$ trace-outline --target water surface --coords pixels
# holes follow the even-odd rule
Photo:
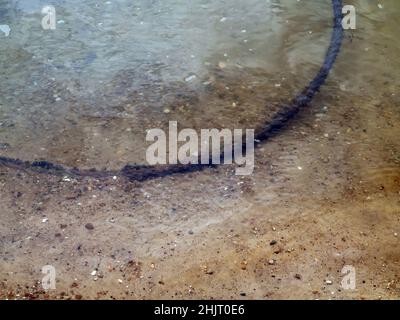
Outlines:
[[[9,37],[1,37],[0,68],[3,77],[0,86],[1,123],[0,138],[3,155],[29,160],[43,159],[75,167],[119,168],[127,163],[144,163],[146,130],[156,127],[166,128],[169,120],[178,121],[180,128],[231,128],[256,129],[271,118],[279,108],[303,88],[319,69],[329,42],[332,23],[332,11],[330,2],[259,1],[255,0],[243,1],[196,0],[188,2],[176,1],[58,1],[54,3],[57,14],[56,30],[42,30],[41,25],[41,10],[46,1],[27,0],[23,1],[3,1],[1,8],[1,23],[9,25],[12,29]]]

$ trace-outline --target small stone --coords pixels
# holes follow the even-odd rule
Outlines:
[[[95,276],[97,273],[96,269],[95,271],[94,269],[91,273],[92,276]]]
[[[91,223],[87,223],[85,226],[85,228],[89,230],[93,230],[94,228],[93,224]]]
[[[226,68],[226,63],[222,62],[219,62],[218,65],[220,69],[222,69]]]
[[[8,37],[10,35],[11,29],[9,26],[10,25],[0,25],[0,31],[3,32],[6,37]]]
[[[278,243],[277,242],[276,240],[272,240],[270,243],[271,247],[272,246],[274,245]]]
[[[195,79],[196,79],[196,75],[191,75],[185,78],[186,83],[187,82],[189,82]]]
[[[274,265],[275,263],[276,262],[272,259],[271,258],[268,262],[269,265]]]
[[[334,283],[330,280],[327,280],[325,281],[327,285],[331,285]]]
[[[295,274],[295,278],[299,280],[303,279],[301,278],[303,277],[299,274]]]

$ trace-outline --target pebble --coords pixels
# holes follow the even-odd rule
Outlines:
[[[327,280],[325,281],[327,285],[331,285],[334,283],[330,280]]]
[[[277,242],[276,240],[272,240],[270,243],[271,247],[272,246],[274,245],[278,243]]]
[[[93,230],[94,228],[93,224],[91,223],[87,223],[85,226],[85,228],[89,230]]]
[[[0,25],[0,31],[2,31],[6,37],[8,37],[11,31],[11,28],[7,25]]]
[[[191,75],[185,78],[186,83],[187,82],[189,82],[195,79],[196,79],[196,75]]]
[[[271,259],[268,261],[269,265],[274,265],[275,263],[276,262],[272,259]]]

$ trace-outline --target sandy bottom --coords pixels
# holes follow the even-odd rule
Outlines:
[[[197,298],[222,299],[396,299],[400,298],[400,254],[398,248],[400,237],[400,146],[398,141],[400,116],[396,107],[399,103],[397,96],[384,93],[373,101],[362,96],[349,95],[338,89],[336,95],[327,95],[324,89],[311,106],[290,123],[285,130],[257,150],[255,174],[245,177],[234,176],[234,168],[225,166],[193,174],[181,175],[139,183],[121,179],[102,181],[91,179],[79,181],[29,172],[18,172],[1,167],[0,184],[0,257],[0,297],[38,299],[48,298],[67,299],[193,299]],[[44,291],[41,286],[43,265],[54,265],[57,273],[55,290]],[[353,265],[356,271],[356,290],[346,290],[341,287],[342,271],[344,265]]]

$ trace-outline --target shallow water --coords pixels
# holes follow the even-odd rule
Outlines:
[[[324,2],[313,4],[288,1],[211,1],[197,0],[186,3],[175,1],[115,1],[108,2],[86,1],[58,1],[55,6],[57,11],[57,30],[41,30],[41,22],[43,1],[13,1],[2,4],[2,23],[11,26],[10,37],[1,37],[0,62],[2,80],[0,87],[1,122],[0,141],[3,146],[2,154],[27,160],[43,159],[71,166],[117,168],[127,163],[143,163],[145,154],[145,131],[155,127],[165,128],[169,120],[177,120],[180,127],[199,128],[258,128],[305,86],[318,70],[329,42],[332,16],[330,4]]]
[[[41,8],[47,3],[36,1],[4,1],[1,5],[1,24],[10,26],[11,31],[9,37],[1,36],[0,67],[2,78],[0,85],[0,132],[1,154],[30,161],[43,159],[70,166],[85,168],[118,168],[127,163],[145,163],[145,131],[154,127],[166,129],[169,120],[178,121],[180,128],[239,128],[256,129],[266,122],[311,80],[320,66],[329,42],[332,20],[330,1],[309,2],[279,1],[212,1],[198,0],[183,4],[178,1],[107,1],[59,1],[55,3],[57,14],[56,30],[42,30],[41,25]],[[398,20],[399,5],[394,1],[387,1],[381,10],[376,4],[358,1],[356,5],[358,12],[358,29],[368,32],[368,39],[360,39],[360,45],[343,46],[341,68],[335,68],[331,76],[331,82],[340,82],[340,90],[377,96],[382,89],[395,88],[398,82],[399,44],[395,32]],[[334,95],[338,87],[327,87],[326,95]]]
[[[74,297],[77,293],[90,298],[238,298],[269,299],[285,298],[330,299],[399,299],[399,250],[400,132],[399,63],[400,44],[397,35],[400,7],[398,0],[380,1],[383,7],[379,9],[377,1],[353,1],[358,11],[357,30],[347,33],[339,57],[326,83],[310,105],[296,116],[278,135],[256,150],[256,166],[253,176],[236,177],[229,166],[138,183],[122,179],[74,179],[0,167],[0,240],[1,272],[0,295],[12,299],[13,293],[37,292],[41,266],[53,263],[60,278],[54,295]],[[192,2],[193,6],[176,5],[176,14],[163,2],[167,15],[157,12],[157,2],[144,2],[128,29],[147,28],[145,33],[119,33],[126,26],[116,16],[130,16],[120,0],[121,8],[98,2],[98,7],[60,2],[62,22],[52,34],[40,30],[40,6],[34,1],[0,5],[0,23],[12,26],[9,37],[0,36],[1,84],[0,154],[25,159],[42,158],[73,166],[119,167],[128,162],[143,162],[145,128],[165,125],[171,119],[192,127],[229,126],[254,126],[270,119],[271,114],[303,88],[319,68],[330,37],[331,11],[328,1],[306,1],[298,1],[207,2]],[[353,265],[357,270],[357,291],[340,290],[342,265]],[[172,59],[159,52],[161,44]],[[92,270],[98,270],[99,279],[91,277]],[[84,227],[88,222],[94,226],[93,231]],[[212,21],[208,28],[200,21]],[[165,27],[160,29],[153,16]],[[332,279],[333,285],[326,285],[326,279]]]

